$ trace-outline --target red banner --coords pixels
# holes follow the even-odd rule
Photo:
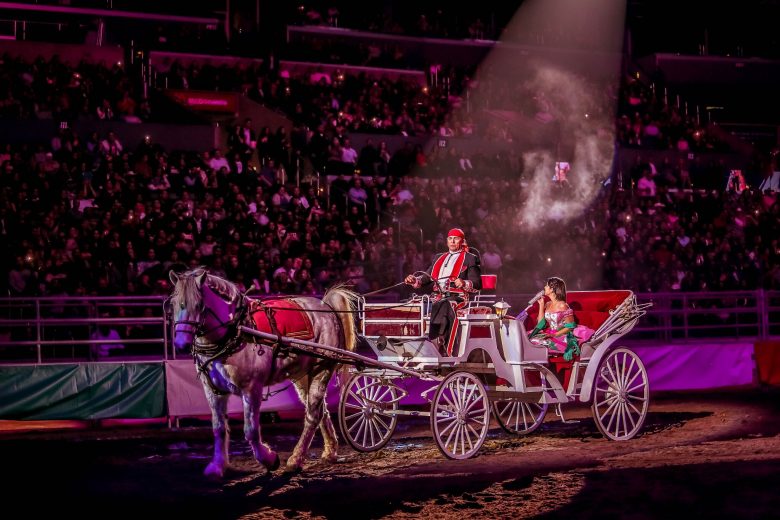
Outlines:
[[[195,91],[185,90],[169,90],[165,92],[179,103],[193,110],[207,112],[234,113],[238,111],[238,94],[230,92]]]
[[[757,341],[755,344],[755,351],[754,355],[758,371],[759,382],[766,385],[780,386],[780,341]]]

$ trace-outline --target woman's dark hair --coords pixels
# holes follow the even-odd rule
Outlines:
[[[556,277],[551,277],[547,279],[546,283],[552,290],[558,300],[565,302],[566,300],[566,287],[565,283],[562,278]]]

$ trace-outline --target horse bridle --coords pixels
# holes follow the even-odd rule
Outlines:
[[[228,320],[224,321],[209,307],[204,307],[201,302],[201,311],[199,314],[199,320],[174,320],[173,334],[186,333],[193,335],[193,343],[197,337],[204,337],[219,329],[224,329],[224,333],[217,339],[213,340],[209,340],[209,343],[222,343],[239,321],[243,319],[247,308],[245,304],[245,299],[243,295],[238,295],[237,301],[229,302],[229,305],[235,305],[235,310],[231,313],[232,317]],[[204,324],[210,315],[218,325],[204,330]],[[165,308],[170,308],[172,303],[169,297],[164,304]],[[191,330],[180,329],[180,325],[189,326]],[[180,309],[186,308],[183,301],[180,304]],[[173,308],[169,311],[173,312]]]

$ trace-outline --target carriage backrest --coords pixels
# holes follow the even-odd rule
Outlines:
[[[567,293],[567,302],[574,312],[577,323],[591,328],[596,331],[607,319],[612,311],[632,295],[631,291],[625,290],[608,290],[606,291],[576,291]]]

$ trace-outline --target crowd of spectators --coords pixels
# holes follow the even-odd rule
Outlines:
[[[365,75],[329,74],[305,74],[294,75],[284,71],[270,71],[262,66],[218,67],[193,63],[184,68],[175,62],[167,72],[167,87],[200,90],[241,91],[255,101],[284,111],[289,118],[310,128],[338,126],[350,132],[379,132],[411,135],[431,133],[441,124],[448,107],[448,98],[408,78],[390,79],[374,79]]]
[[[533,291],[553,267],[574,288],[615,287],[645,291],[780,288],[780,207],[774,194],[720,189],[703,195],[693,191],[671,190],[661,182],[655,189],[618,190],[607,187],[585,213],[571,222],[550,220],[533,232],[517,221],[517,208],[530,188],[522,175],[489,178],[478,160],[471,171],[457,171],[456,161],[446,165],[446,175],[428,175],[422,168],[412,168],[410,176],[341,176],[328,185],[291,183],[272,163],[279,144],[268,145],[269,158],[258,172],[247,167],[238,153],[228,160],[219,149],[200,154],[167,152],[149,141],[126,147],[116,135],[92,136],[83,141],[65,129],[47,146],[4,146],[0,155],[0,230],[7,245],[6,290],[9,295],[143,295],[168,293],[167,271],[204,265],[244,287],[254,286],[259,294],[316,294],[337,280],[353,280],[360,292],[393,285],[403,273],[426,268],[432,255],[441,248],[443,231],[454,226],[464,227],[472,245],[484,254],[485,271],[501,273],[501,291]]]
[[[239,90],[256,101],[282,110],[295,123],[318,133],[337,127],[339,135],[352,132],[455,137],[473,136],[510,143],[518,140],[509,121],[486,115],[489,110],[507,111],[524,120],[532,120],[541,127],[554,122],[567,125],[573,106],[592,122],[611,121],[613,107],[618,103],[618,117],[615,125],[616,141],[623,147],[697,152],[706,151],[728,151],[729,147],[710,126],[694,114],[694,109],[687,110],[669,102],[670,95],[655,95],[658,89],[632,76],[626,77],[620,87],[574,74],[561,77],[568,83],[575,82],[579,92],[590,93],[581,100],[573,101],[571,88],[559,84],[549,85],[538,81],[532,65],[512,76],[490,64],[477,70],[447,67],[439,71],[436,82],[424,87],[410,79],[376,79],[365,75],[339,71],[328,74],[313,70],[307,73],[271,70],[264,66],[217,67],[207,64],[190,63],[186,68],[175,62],[167,72],[165,80],[170,87],[198,90]]]
[[[616,287],[645,291],[780,287],[778,264],[778,205],[774,196],[745,189],[726,191],[724,165],[703,163],[700,158],[655,164],[639,160],[631,172],[635,184],[614,183],[574,222],[550,221],[532,233],[514,217],[529,188],[520,151],[511,145],[503,152],[464,152],[453,146],[428,150],[409,144],[391,152],[380,136],[355,150],[348,135],[355,131],[470,136],[476,131],[468,116],[450,116],[453,98],[415,83],[337,74],[317,82],[261,68],[190,65],[187,69],[174,64],[170,71],[171,87],[243,91],[255,100],[284,109],[294,124],[292,130],[252,127],[251,120],[235,126],[227,147],[198,153],[165,150],[149,140],[129,144],[113,133],[80,136],[65,127],[45,145],[4,145],[0,151],[0,231],[7,245],[5,289],[9,295],[168,294],[167,271],[204,265],[245,287],[254,286],[259,294],[319,293],[336,280],[353,280],[361,292],[396,284],[401,274],[425,268],[441,244],[441,232],[453,226],[465,227],[472,244],[484,254],[486,271],[502,273],[501,291],[533,291],[554,266],[573,288]],[[9,117],[126,117],[148,114],[148,105],[133,99],[131,85],[122,67],[82,64],[72,69],[55,58],[28,63],[6,55],[0,78],[3,114]],[[628,147],[686,150],[680,143],[690,135],[689,150],[717,149],[703,130],[641,82],[627,81],[619,93],[621,114],[631,109],[634,124],[618,123],[618,142]],[[489,74],[480,86],[498,106],[512,106],[529,92]],[[306,178],[298,185],[291,174],[305,154],[319,171],[339,175],[331,184]],[[715,196],[678,191],[695,186],[715,190]],[[546,234],[557,234],[566,247],[551,246],[543,239]],[[527,107],[528,115],[539,116],[538,98]],[[545,109],[555,118],[554,105]]]
[[[727,144],[718,138],[703,118],[705,114],[697,108],[690,106],[677,95],[672,96],[665,87],[642,81],[633,76],[625,77],[621,86],[617,130],[617,140],[622,146],[648,149],[673,150],[684,152],[721,151],[728,150]]]
[[[175,62],[161,79],[168,87],[198,90],[241,91],[254,100],[283,110],[300,129],[322,135],[329,128],[337,128],[340,135],[352,132],[370,132],[407,135],[476,136],[511,142],[516,139],[509,124],[495,119],[478,117],[483,109],[507,110],[546,124],[566,116],[565,92],[546,91],[529,81],[516,81],[486,66],[479,70],[479,81],[472,80],[477,71],[451,68],[442,71],[435,85],[423,86],[410,79],[377,79],[338,72],[334,74],[295,74],[254,65],[220,66],[192,63],[185,67]],[[4,67],[0,77],[0,113],[4,118],[73,120],[80,117],[137,122],[149,119],[151,112],[149,101],[136,96],[133,82],[121,64],[91,64],[84,61],[73,67],[62,62],[55,56],[47,60],[40,58],[31,63],[6,54],[2,58]],[[619,116],[616,127],[617,141],[625,147],[687,151],[721,151],[728,148],[693,113],[687,114],[656,89],[633,77],[626,78],[618,93],[577,75],[583,89],[599,93],[585,109],[592,119],[599,119],[619,97]],[[316,156],[312,157],[321,168],[327,158]]]
[[[137,96],[133,81],[121,63],[106,64],[83,61],[73,67],[63,62],[55,55],[47,59],[40,57],[32,62],[5,53],[0,59],[0,116],[4,119],[40,119],[71,120],[81,117],[89,117],[102,120],[122,120],[128,122],[140,122],[149,118],[151,111],[148,99]]]

